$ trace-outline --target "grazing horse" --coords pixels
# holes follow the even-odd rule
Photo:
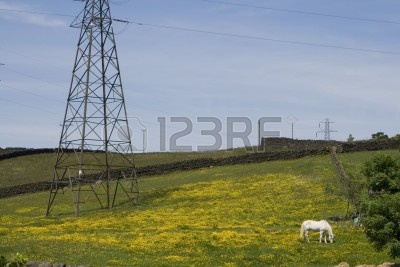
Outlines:
[[[316,221],[311,220],[307,220],[302,223],[300,231],[300,238],[305,238],[309,242],[310,242],[308,236],[309,231],[319,231],[320,233],[320,237],[319,241],[321,244],[323,237],[326,244],[327,242],[327,235],[329,235],[330,244],[331,243],[333,243],[334,233],[333,235],[332,228],[326,220]]]

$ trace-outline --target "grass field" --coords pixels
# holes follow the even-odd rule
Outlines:
[[[59,195],[53,212],[50,217],[44,217],[48,196],[47,192],[26,195],[0,200],[1,213],[0,222],[0,255],[10,256],[18,252],[33,260],[48,260],[73,264],[90,264],[94,266],[332,266],[344,260],[352,265],[367,263],[376,264],[391,260],[385,251],[378,253],[373,250],[362,231],[354,228],[351,221],[331,222],[336,238],[333,244],[318,244],[319,233],[312,234],[310,245],[299,239],[300,223],[306,219],[319,219],[345,216],[347,208],[347,200],[341,196],[342,190],[329,156],[325,155],[294,160],[218,167],[185,172],[177,172],[162,176],[142,177],[141,182],[141,205],[136,207],[122,204],[111,210],[99,210],[96,202],[90,202],[82,210],[80,217],[74,217],[71,194]],[[363,162],[377,152],[340,154],[347,171],[353,173],[359,172]],[[394,155],[398,155],[399,151],[389,151]]]
[[[22,156],[0,161],[0,188],[5,187],[37,182],[44,181],[51,181],[56,160],[57,154],[55,153],[45,153],[36,155]],[[226,151],[197,152],[183,153],[173,153],[169,152],[161,153],[155,153],[135,154],[134,158],[136,167],[140,167],[158,164],[163,164],[180,161],[201,158],[221,158],[241,155],[253,152],[252,147],[248,149],[238,149]],[[9,153],[13,151],[10,150],[3,150]]]

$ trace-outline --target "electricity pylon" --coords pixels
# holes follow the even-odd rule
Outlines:
[[[330,121],[328,118],[319,123],[319,127],[321,130],[317,132],[316,131],[316,136],[318,136],[318,133],[324,133],[324,137],[325,141],[330,141],[330,133],[333,132],[337,132],[336,130],[332,130],[330,127],[330,124],[334,122]],[[322,130],[321,125],[322,123],[324,126],[324,128]]]
[[[112,208],[115,204],[118,188],[135,205],[138,200],[139,189],[133,157],[133,151],[131,138],[132,132],[129,128],[116,47],[109,4],[109,0],[86,0],[84,9],[72,23],[71,27],[81,28],[72,76],[62,128],[46,214],[49,215],[53,208],[57,194],[63,193],[67,190],[72,190],[75,213],[79,215],[81,205],[93,197],[97,200],[102,208]]]

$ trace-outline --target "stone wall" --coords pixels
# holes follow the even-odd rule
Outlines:
[[[340,148],[341,146],[341,152],[351,152],[368,151],[383,150],[396,149],[400,149],[400,140],[396,139],[385,139],[383,140],[366,140],[350,142],[345,142],[341,143]]]
[[[327,151],[331,147],[336,146],[338,152],[342,152],[344,153],[349,152],[372,151],[377,150],[400,149],[400,140],[396,139],[372,140],[366,140],[347,142],[334,141],[316,140],[301,140],[286,138],[263,138],[261,144],[260,149],[264,151],[288,151],[305,150],[310,149],[320,151]]]
[[[18,157],[32,155],[46,153],[53,153],[57,151],[57,149],[45,148],[43,149],[23,149],[16,151],[15,151],[8,153],[0,154],[0,160],[4,160],[13,158]]]
[[[315,150],[326,150],[330,147],[339,145],[342,142],[335,141],[313,140],[302,140],[294,139],[279,137],[273,137],[269,138],[262,138],[260,149],[264,151],[282,151],[305,150],[310,149]]]

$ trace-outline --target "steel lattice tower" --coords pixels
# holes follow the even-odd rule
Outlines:
[[[323,121],[319,123],[319,127],[321,130],[320,132],[319,130],[316,134],[318,137],[318,133],[324,133],[324,139],[325,141],[329,141],[331,140],[330,135],[331,132],[337,132],[336,130],[332,130],[330,127],[330,124],[334,122],[330,121],[328,118]],[[322,124],[324,124],[324,128],[322,131],[321,125]]]
[[[128,120],[123,91],[110,10],[109,0],[86,0],[84,9],[71,25],[81,29],[68,97],[51,187],[46,215],[52,211],[57,194],[64,193],[66,189],[72,190],[75,211],[76,215],[79,215],[81,205],[93,196],[100,204],[102,208],[110,208],[114,206],[118,189],[135,204],[138,197],[139,191],[134,162],[131,138],[132,133],[128,125]]]

